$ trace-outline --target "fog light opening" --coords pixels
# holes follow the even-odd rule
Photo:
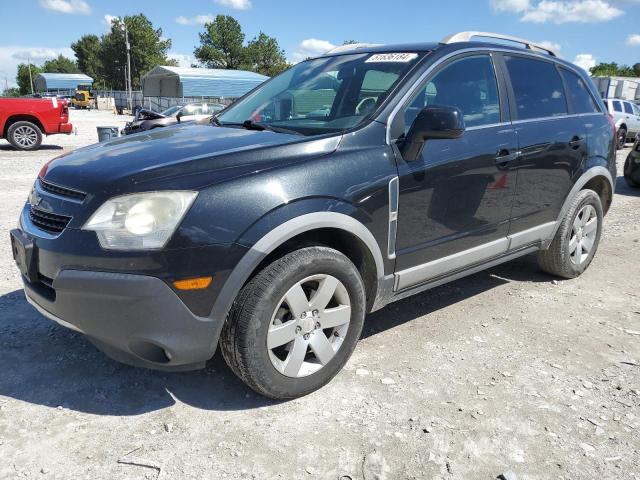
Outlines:
[[[172,359],[172,354],[165,348],[149,342],[143,341],[134,341],[129,344],[130,351],[140,358],[146,361],[158,364],[168,364]]]

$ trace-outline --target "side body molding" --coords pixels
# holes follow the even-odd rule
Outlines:
[[[544,249],[548,248],[554,237],[570,205],[575,197],[589,181],[596,177],[600,176],[604,177],[608,181],[612,196],[615,191],[615,183],[612,178],[610,171],[606,168],[602,166],[593,166],[584,172],[576,181],[568,195],[563,205],[557,218],[556,224],[550,235],[542,246]]]
[[[221,327],[238,293],[251,274],[265,257],[285,242],[299,234],[312,230],[324,228],[334,228],[344,230],[357,236],[368,248],[375,262],[378,281],[376,299],[380,296],[380,289],[384,276],[383,256],[379,246],[373,235],[362,223],[347,215],[335,212],[315,212],[296,217],[276,227],[255,243],[244,256],[231,273],[214,304],[210,317],[218,321]]]

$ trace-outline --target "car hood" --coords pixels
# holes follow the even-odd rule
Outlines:
[[[336,149],[340,141],[340,136],[313,138],[290,134],[192,124],[155,130],[119,138],[82,148],[56,158],[47,167],[45,179],[58,185],[80,190],[91,195],[127,193],[164,188],[181,189],[199,189],[223,180],[253,173],[285,163],[295,162],[330,153]]]

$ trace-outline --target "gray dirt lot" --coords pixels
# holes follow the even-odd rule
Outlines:
[[[2,194],[0,261],[0,478],[115,479],[210,479],[230,478],[275,479],[490,479],[510,470],[520,479],[640,479],[640,190],[630,190],[619,177],[614,203],[606,220],[600,249],[590,269],[579,279],[558,282],[537,270],[534,258],[528,257],[446,285],[388,307],[368,317],[362,339],[348,365],[325,389],[298,400],[274,404],[254,394],[230,373],[218,354],[204,371],[170,374],[132,368],[110,361],[81,336],[50,323],[26,304],[11,257],[7,233],[16,223],[19,210],[42,163],[60,153],[96,141],[96,124],[122,124],[124,120],[105,113],[72,111],[72,121],[78,125],[79,136],[49,138],[40,153],[18,153],[0,140],[0,190]],[[625,153],[617,158],[620,173]]]

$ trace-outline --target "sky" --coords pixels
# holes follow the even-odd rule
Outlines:
[[[219,14],[232,15],[240,22],[248,41],[261,31],[276,38],[291,62],[319,54],[347,40],[383,44],[438,41],[450,33],[467,30],[498,32],[526,38],[552,46],[558,50],[561,56],[587,69],[599,62],[640,63],[640,0],[457,0],[446,2],[425,0],[244,0],[0,0],[0,9],[3,19],[0,35],[0,89],[14,85],[17,64],[30,58],[37,65],[61,53],[73,58],[70,44],[86,33],[103,34],[108,30],[111,17],[143,13],[173,42],[169,54],[186,67],[194,62],[193,51],[204,23]]]

